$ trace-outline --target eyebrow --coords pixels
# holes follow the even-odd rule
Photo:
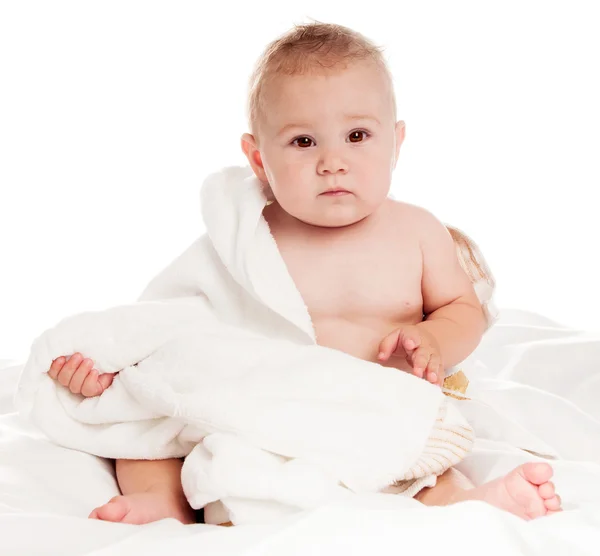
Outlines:
[[[376,123],[376,124],[380,124],[379,120],[374,116],[358,114],[359,115],[346,115],[344,119],[347,121],[362,120],[370,120]],[[276,136],[280,136],[287,131],[293,128],[307,128],[311,127],[310,124],[304,123],[289,123],[280,129]]]

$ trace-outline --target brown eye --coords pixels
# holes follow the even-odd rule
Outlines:
[[[365,131],[359,130],[350,133],[349,138],[350,136],[350,142],[361,142],[360,137],[361,134],[365,136],[365,138],[368,134]],[[354,139],[358,139],[359,140],[354,140]]]
[[[296,144],[302,148],[308,147],[312,141],[310,138],[306,137],[299,137],[291,143]]]

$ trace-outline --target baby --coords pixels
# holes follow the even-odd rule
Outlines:
[[[241,137],[242,150],[271,200],[263,213],[291,275],[311,315],[318,343],[372,362],[409,372],[441,386],[447,369],[465,360],[478,345],[488,323],[470,280],[459,263],[452,238],[445,226],[424,209],[388,198],[392,176],[405,135],[404,121],[396,121],[396,105],[391,76],[380,50],[360,34],[338,25],[315,23],[296,27],[269,45],[252,75],[248,106],[250,131]],[[414,498],[427,505],[445,505],[467,500],[482,500],[528,520],[559,511],[561,503],[550,480],[553,471],[547,463],[529,463],[494,481],[477,487],[453,468],[439,477],[436,486],[420,491]],[[90,518],[140,524],[172,516],[185,523],[194,522],[194,513],[187,503],[180,482],[181,460],[147,461],[117,460],[116,471],[122,494],[92,512]],[[98,376],[92,361],[76,354],[54,360],[48,374],[72,391],[87,396],[98,395],[111,384],[112,375]],[[206,523],[222,523],[228,520],[217,503],[205,509]]]

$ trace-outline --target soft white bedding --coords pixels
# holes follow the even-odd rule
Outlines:
[[[527,523],[482,503],[471,502],[444,508],[425,508],[413,500],[391,495],[358,496],[350,506],[331,505],[266,524],[225,528],[203,525],[184,526],[171,519],[144,526],[131,526],[86,520],[87,513],[119,492],[109,465],[99,458],[52,445],[11,413],[11,398],[20,367],[1,369],[0,375],[0,443],[0,555],[87,554],[234,554],[289,555],[296,554],[402,554],[406,553],[478,555],[483,554],[600,554],[600,404],[600,337],[561,327],[538,315],[506,310],[475,353],[468,371],[471,402],[459,402],[464,416],[477,415],[477,422],[472,422],[478,438],[473,454],[459,467],[477,483],[495,478],[520,463],[535,458],[518,446],[554,457],[555,483],[562,497],[566,512]]]

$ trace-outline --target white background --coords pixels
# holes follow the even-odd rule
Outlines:
[[[462,228],[480,244],[498,280],[498,305],[532,310],[578,328],[599,330],[598,205],[600,134],[600,33],[594,2],[374,1],[356,3],[331,1],[210,3],[177,1],[27,2],[0,3],[0,357],[24,358],[33,338],[68,314],[134,301],[149,280],[203,231],[197,195],[204,176],[222,166],[245,163],[238,140],[246,130],[245,103],[248,76],[265,45],[294,24],[314,19],[351,26],[383,46],[395,79],[400,119],[406,121],[407,133],[394,179],[393,196],[427,207],[444,221]]]

